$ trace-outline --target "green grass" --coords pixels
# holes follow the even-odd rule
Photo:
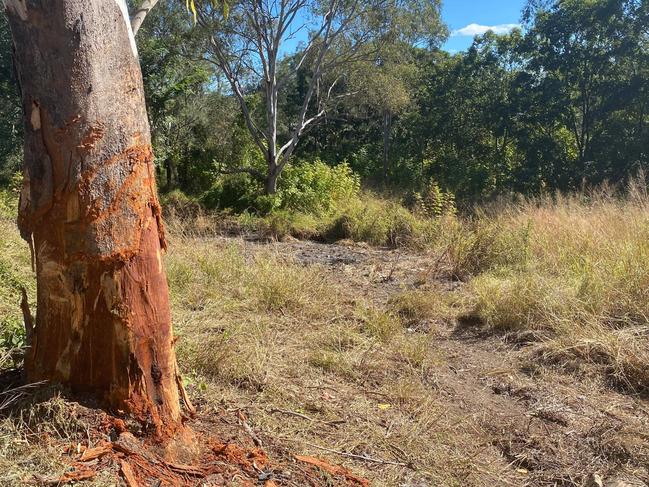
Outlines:
[[[18,348],[24,345],[25,335],[22,312],[20,306],[23,288],[27,291],[34,313],[35,289],[35,282],[34,275],[31,269],[31,260],[27,243],[22,240],[18,234],[15,221],[17,208],[17,199],[13,193],[1,190],[0,195],[0,246],[0,352]]]

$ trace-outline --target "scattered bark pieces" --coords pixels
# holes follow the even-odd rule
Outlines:
[[[331,475],[343,477],[353,485],[358,485],[364,487],[369,487],[370,484],[368,480],[356,476],[346,468],[330,464],[320,459],[314,457],[295,455],[295,460],[315,466],[331,474]]]
[[[101,457],[112,452],[112,446],[109,442],[105,442],[93,448],[88,448],[84,450],[79,460],[81,462],[88,462]]]
[[[128,487],[139,487],[139,483],[136,478],[132,468],[130,464],[125,460],[120,459],[120,470],[123,477]]]

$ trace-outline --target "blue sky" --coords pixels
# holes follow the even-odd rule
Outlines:
[[[454,53],[468,48],[471,44],[475,33],[483,33],[490,27],[497,33],[505,32],[520,23],[521,12],[526,0],[443,0],[443,19],[449,27],[451,36],[444,46],[447,51]]]
[[[451,35],[443,47],[447,51],[454,53],[467,49],[471,44],[475,35],[483,33],[490,29],[498,33],[504,33],[519,25],[522,11],[526,0],[443,0],[443,10],[442,15],[444,22],[448,25]],[[282,50],[285,54],[294,52],[299,43],[306,41],[306,31],[301,29],[294,39],[285,40]],[[296,25],[302,24],[298,21]]]

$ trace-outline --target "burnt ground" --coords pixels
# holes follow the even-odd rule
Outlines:
[[[538,343],[535,337],[520,335],[496,335],[479,326],[467,317],[454,320],[442,319],[436,321],[432,344],[441,358],[440,366],[431,371],[429,379],[436,402],[441,405],[447,420],[458,423],[464,430],[475,430],[474,440],[480,443],[478,450],[490,466],[491,477],[496,485],[544,486],[602,485],[616,487],[649,485],[649,402],[647,398],[616,390],[594,367],[565,363],[550,365],[538,361]],[[448,279],[444,274],[443,256],[416,254],[400,250],[378,249],[356,244],[325,244],[293,240],[273,243],[246,242],[245,247],[250,254],[269,247],[305,266],[321,266],[334,281],[351,288],[383,306],[396,293],[433,284],[444,292],[466,295],[466,284]],[[401,485],[430,485],[407,483]]]

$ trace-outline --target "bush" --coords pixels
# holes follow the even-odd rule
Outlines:
[[[436,232],[434,222],[420,220],[398,202],[382,200],[367,194],[363,198],[349,201],[327,228],[324,235],[331,240],[348,239],[365,242],[374,245],[396,247],[402,246],[423,247],[431,242]]]
[[[176,217],[183,219],[188,219],[196,217],[200,214],[202,209],[200,204],[196,199],[189,196],[179,190],[175,190],[169,193],[162,194],[160,198],[160,202],[164,212],[165,218]]]
[[[201,201],[207,209],[230,209],[237,212],[252,210],[261,215],[266,215],[280,210],[305,214],[324,215],[332,211],[343,202],[357,197],[360,187],[360,178],[345,163],[332,167],[318,160],[312,163],[304,163],[288,166],[283,172],[279,180],[276,195],[263,195],[261,183],[246,174],[228,175],[221,178],[201,197]]]
[[[437,218],[449,215],[455,215],[456,211],[455,198],[452,192],[443,191],[435,181],[431,181],[423,192],[415,192],[408,196],[407,206],[412,209],[414,213],[421,215],[428,218]]]
[[[243,212],[247,210],[260,210],[259,205],[259,200],[261,189],[261,185],[249,175],[245,174],[224,175],[216,181],[210,189],[201,196],[200,201],[207,209],[230,209],[236,212]],[[261,208],[262,211],[267,208]]]
[[[276,197],[278,201],[277,207],[284,210],[321,215],[330,212],[338,206],[348,200],[357,198],[360,190],[360,178],[350,168],[346,163],[331,167],[319,160],[312,163],[305,163],[287,167],[280,180]]]

